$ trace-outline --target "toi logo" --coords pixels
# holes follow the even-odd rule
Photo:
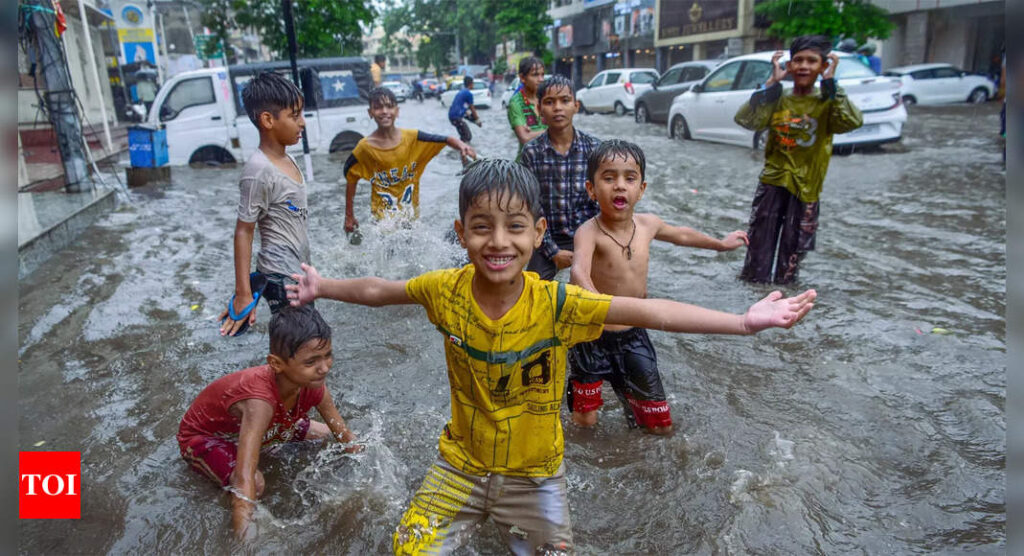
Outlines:
[[[19,519],[79,519],[81,511],[81,470],[80,452],[19,452]]]

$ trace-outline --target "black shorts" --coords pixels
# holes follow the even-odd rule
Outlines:
[[[250,281],[251,291],[256,292],[260,292],[262,299],[266,301],[272,315],[277,313],[280,309],[290,304],[284,284],[292,284],[297,283],[292,279],[284,275],[275,273],[264,273],[257,271],[250,275]]]
[[[671,416],[658,368],[655,351],[646,330],[642,328],[633,328],[623,331],[606,331],[595,341],[576,345],[569,350],[570,376],[567,399],[573,412],[587,412],[595,410],[603,405],[601,386],[604,380],[609,381],[621,403],[630,426],[653,427],[664,427],[672,425]]]
[[[472,137],[469,127],[465,120],[462,118],[451,118],[450,123],[457,129],[460,140],[467,143],[471,141]]]

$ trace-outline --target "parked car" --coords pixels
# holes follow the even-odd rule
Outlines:
[[[406,85],[398,81],[386,81],[381,83],[381,87],[389,88],[394,93],[398,102],[405,102],[410,95],[411,97],[411,91],[408,90]]]
[[[290,62],[284,61],[200,69],[176,74],[167,80],[158,92],[147,118],[147,123],[154,127],[163,126],[166,132],[170,165],[213,162],[228,163],[245,160],[258,148],[259,134],[248,118],[240,93],[257,72],[274,71],[292,79]],[[368,62],[362,58],[298,59],[299,76],[304,97],[303,115],[306,123],[305,129],[311,151],[317,153],[349,151],[375,127],[366,110],[366,97],[372,85]],[[302,142],[288,148],[288,152],[302,152]]]
[[[661,76],[654,68],[625,68],[623,69],[606,70],[599,73],[589,82],[587,86],[577,92],[576,97],[580,104],[580,109],[584,114],[592,112],[609,112],[613,111],[620,116],[634,109],[635,100],[638,95],[651,88],[652,84]]]
[[[763,149],[767,137],[767,129],[756,133],[741,127],[734,122],[734,117],[741,105],[748,101],[753,91],[770,77],[772,52],[768,51],[735,57],[725,61],[703,80],[675,98],[669,112],[669,136],[684,139],[701,139]],[[863,126],[848,133],[833,135],[833,146],[842,146],[886,143],[900,140],[907,113],[901,101],[899,80],[893,77],[880,76],[851,54],[837,52],[841,60],[835,73],[838,84],[863,114]],[[784,90],[792,89],[792,80],[783,80]],[[789,60],[787,52],[781,61]]]
[[[436,97],[440,95],[442,91],[442,86],[438,80],[433,78],[428,78],[421,81],[421,83],[425,97]]]
[[[474,79],[472,93],[473,91],[474,106],[490,108],[491,104],[491,94],[489,88],[489,82],[483,79]],[[456,83],[452,83],[452,88],[440,95],[440,101],[442,106],[450,106],[457,92],[462,89],[463,84],[460,82]]]
[[[936,104],[962,102],[982,103],[995,96],[996,86],[987,76],[969,73],[958,69],[949,64],[941,63],[933,63],[892,68],[882,74],[898,78],[902,83],[902,97],[904,104]]]
[[[636,122],[640,123],[653,122],[664,123],[668,121],[668,112],[675,97],[688,90],[694,84],[702,79],[719,64],[721,60],[700,60],[680,63],[671,67],[647,90],[636,97],[634,112]]]
[[[520,79],[517,75],[509,86],[504,90],[501,96],[501,105],[503,109],[507,109],[509,100],[519,88],[521,83]],[[544,80],[551,78],[551,74],[544,74]]]

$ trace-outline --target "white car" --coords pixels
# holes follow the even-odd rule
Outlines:
[[[736,125],[734,118],[741,105],[748,102],[753,91],[770,77],[772,51],[739,56],[725,61],[703,80],[675,98],[669,111],[668,122],[669,136],[684,139],[700,139],[762,149],[767,138],[767,129],[756,133]],[[881,144],[900,140],[907,113],[901,101],[899,80],[892,77],[880,76],[852,55],[837,51],[840,59],[836,72],[837,83],[863,114],[863,126],[848,133],[833,135],[833,146]],[[792,89],[792,80],[783,80],[783,87],[787,90]],[[781,61],[788,61],[787,52]]]
[[[883,75],[899,78],[902,83],[902,97],[904,104],[937,104],[962,102],[983,103],[994,96],[996,89],[995,83],[985,76],[966,72],[944,63],[932,63],[892,68],[884,72]]]
[[[410,95],[410,91],[408,91],[406,85],[398,81],[386,81],[381,83],[381,87],[390,89],[395,95],[398,102],[404,102]]]
[[[517,75],[509,86],[504,90],[501,96],[501,105],[503,109],[507,109],[509,100],[519,88],[520,84],[520,79]],[[545,81],[552,76],[549,74],[545,74],[543,78]]]
[[[613,111],[620,116],[634,109],[635,101],[640,94],[651,88],[653,83],[661,76],[654,68],[626,68],[622,69],[605,70],[599,73],[589,82],[585,88],[579,90],[576,95],[580,106],[580,110],[585,114],[592,112],[609,112]]]
[[[474,106],[490,108],[491,104],[491,94],[489,88],[489,82],[482,79],[474,79],[472,92],[474,101]],[[463,88],[463,82],[454,82],[451,89],[442,93],[440,99],[442,106],[450,106],[456,94]]]

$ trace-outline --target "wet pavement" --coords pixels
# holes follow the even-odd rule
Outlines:
[[[579,554],[682,553],[715,554],[1005,552],[1005,191],[997,103],[982,106],[912,107],[902,143],[833,158],[822,198],[817,250],[806,257],[797,289],[817,288],[820,302],[805,321],[790,331],[769,331],[754,337],[716,337],[651,332],[677,428],[674,436],[656,439],[627,429],[611,391],[595,431],[566,426],[566,458],[573,526]],[[195,395],[219,375],[263,362],[267,349],[265,306],[253,333],[232,340],[219,337],[214,319],[232,293],[232,236],[240,168],[174,168],[172,185],[133,190],[131,205],[122,205],[19,283],[19,449],[82,451],[82,520],[19,522],[21,553],[220,553],[231,551],[228,498],[182,463],[174,438],[180,418]],[[317,305],[334,329],[336,361],[328,382],[342,413],[369,446],[363,454],[292,446],[260,459],[269,487],[257,515],[261,553],[380,553],[390,551],[392,530],[434,457],[449,403],[441,339],[418,306],[372,309],[324,301]],[[365,238],[359,247],[345,241],[341,161],[318,155],[309,198],[313,262],[324,274],[343,278],[371,274],[400,279],[454,263],[459,253],[443,239],[457,213],[458,156],[448,148],[430,164],[422,181],[422,219],[410,230],[374,230],[369,224],[367,186],[362,183],[356,200]],[[603,138],[624,137],[639,143],[648,155],[648,190],[639,208],[717,236],[743,228],[762,159],[748,148],[668,139],[664,126],[634,124],[630,117],[578,116],[577,127]],[[649,294],[738,312],[770,290],[737,281],[743,253],[714,253],[657,244],[652,249]],[[502,110],[481,110],[484,128],[471,127],[477,148],[485,156],[513,156],[516,146]],[[403,103],[399,125],[453,135],[443,108],[431,101]],[[489,521],[459,554],[506,553],[498,531]]]

